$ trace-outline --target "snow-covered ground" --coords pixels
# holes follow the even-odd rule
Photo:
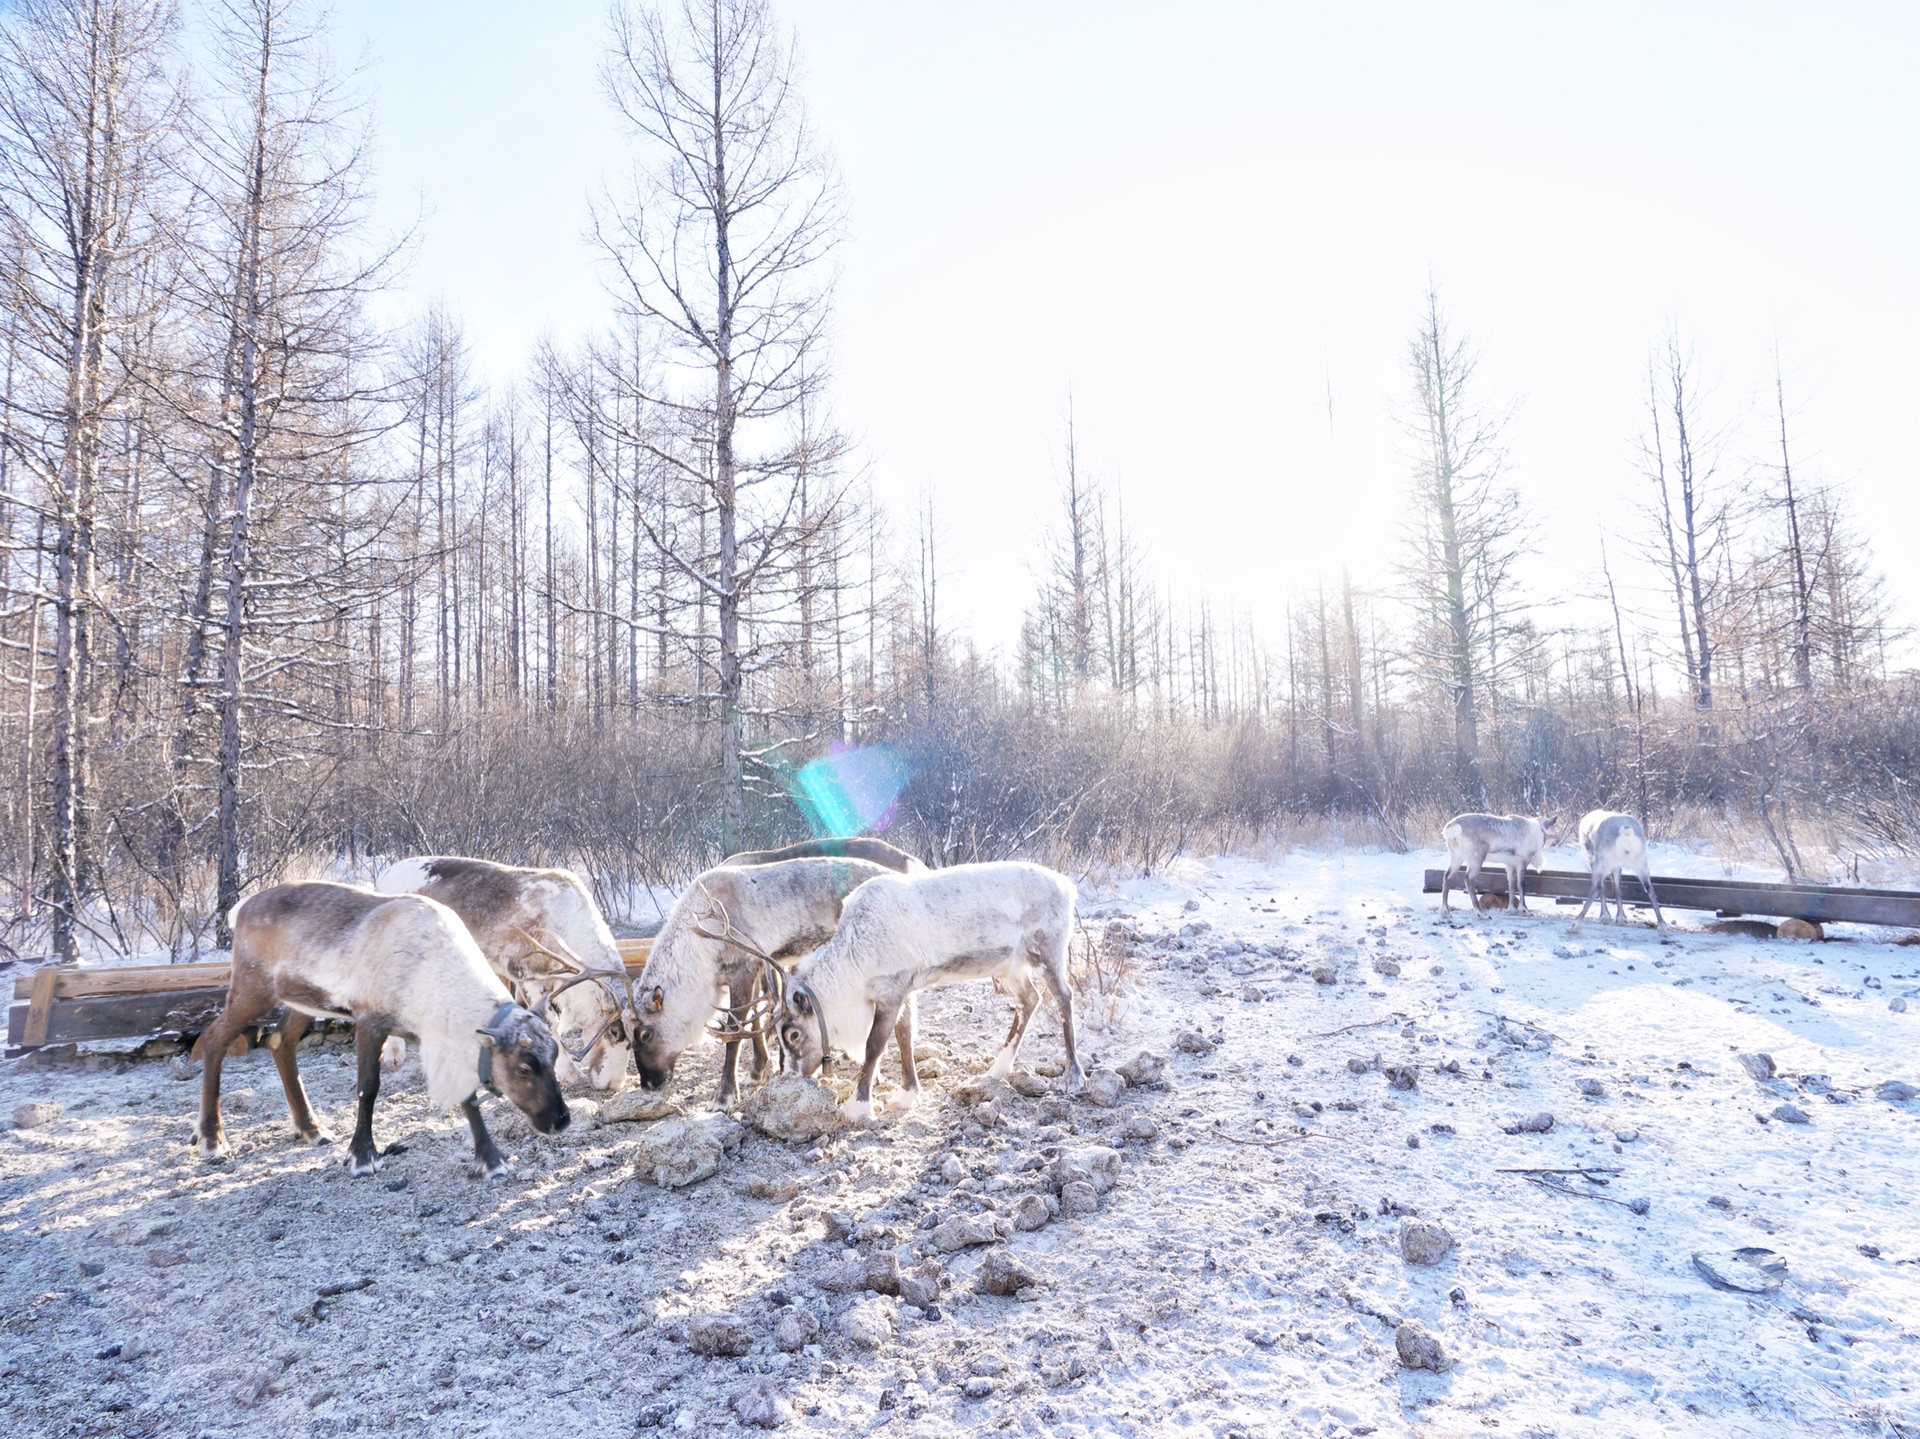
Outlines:
[[[1700,933],[1696,916],[1669,946],[1644,927],[1573,926],[1568,909],[1441,921],[1419,873],[1439,857],[1342,852],[1178,863],[1166,878],[1082,890],[1090,925],[1118,917],[1133,930],[1134,984],[1085,1042],[1102,1065],[1166,1054],[1165,1086],[1129,1087],[1113,1108],[975,1081],[1004,1030],[1005,1001],[978,987],[927,996],[921,1030],[936,1076],[916,1113],[802,1145],[745,1132],[712,1179],[664,1191],[634,1171],[640,1124],[581,1125],[555,1143],[503,1121],[515,1175],[486,1186],[463,1177],[464,1125],[427,1111],[416,1062],[389,1081],[377,1133],[410,1144],[376,1180],[349,1180],[336,1151],[295,1146],[267,1052],[228,1062],[232,1163],[205,1167],[185,1147],[198,1090],[185,1066],[107,1056],[0,1066],[0,1116],[38,1099],[65,1106],[57,1123],[0,1132],[0,1358],[9,1432],[154,1434],[383,1431],[484,1434],[733,1428],[730,1400],[765,1385],[797,1432],[1120,1434],[1920,1435],[1920,1103],[1874,1099],[1882,1080],[1919,1082],[1920,952],[1855,929],[1822,946]],[[842,1288],[854,1256],[919,1264],[968,1216],[1008,1219],[1058,1195],[1056,1168],[1097,1146],[1119,1152],[1119,1180],[1094,1212],[999,1237],[1044,1282],[1013,1299],[975,1292],[983,1247],[936,1254],[946,1276],[934,1310]],[[1786,1259],[1784,1287],[1757,1297],[1712,1288],[1693,1265],[1759,1245]],[[351,1121],[351,1050],[328,1045],[302,1054],[316,1107],[343,1132]],[[1418,1221],[1444,1227],[1454,1246],[1436,1265],[1406,1263],[1400,1235]],[[713,1314],[737,1317],[736,1357],[694,1354],[687,1333]],[[1403,1320],[1439,1341],[1449,1368],[1407,1369],[1395,1349]],[[671,1097],[693,1110],[712,1092],[713,1059],[684,1068]],[[1036,1020],[1022,1060],[1040,1072],[1061,1059],[1057,1026]],[[797,1309],[821,1325],[814,1344],[783,1353],[775,1329]],[[1514,1169],[1587,1170],[1607,1185],[1566,1175],[1540,1188]],[[1770,1053],[1780,1077],[1756,1081],[1735,1056]],[[1542,1112],[1555,1119],[1546,1133],[1505,1131]]]

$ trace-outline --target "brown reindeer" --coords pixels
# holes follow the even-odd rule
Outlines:
[[[297,1069],[297,1045],[315,1017],[349,1018],[354,1022],[358,1068],[358,1116],[346,1163],[356,1177],[382,1167],[372,1136],[372,1114],[379,1087],[381,1047],[392,1034],[418,1039],[430,1097],[442,1108],[461,1108],[473,1133],[475,1176],[496,1176],[506,1166],[483,1121],[477,1101],[480,1089],[505,1094],[542,1134],[563,1131],[571,1119],[553,1069],[559,1048],[542,1020],[514,1002],[454,912],[421,896],[391,896],[350,885],[318,882],[275,886],[242,900],[229,915],[234,935],[232,974],[226,1007],[203,1035],[204,1073],[196,1143],[201,1156],[212,1161],[230,1156],[220,1109],[221,1066],[228,1046],[239,1033],[284,1005],[287,1014],[273,1051],[296,1134],[305,1143],[331,1140],[313,1113]]]

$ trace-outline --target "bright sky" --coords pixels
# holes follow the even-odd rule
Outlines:
[[[1490,391],[1520,403],[1508,438],[1515,481],[1546,523],[1535,581],[1543,597],[1590,588],[1602,529],[1630,532],[1647,351],[1671,320],[1695,341],[1713,415],[1733,429],[1726,474],[1767,462],[1775,337],[1786,369],[1799,475],[1846,486],[1903,610],[1920,619],[1920,438],[1920,207],[1916,203],[1920,7],[1898,4],[1184,3],[784,0],[776,9],[799,38],[811,111],[848,184],[853,221],[838,298],[835,410],[904,532],[926,486],[942,518],[946,609],[990,648],[1010,643],[1030,594],[1040,526],[1051,514],[1069,388],[1086,461],[1120,486],[1158,572],[1180,592],[1266,613],[1322,573],[1387,584],[1406,464],[1393,413],[1404,389],[1402,355],[1429,272],[1481,348]],[[382,216],[396,227],[427,206],[410,286],[459,310],[489,375],[511,378],[541,333],[582,334],[605,307],[582,235],[589,193],[623,159],[623,140],[594,80],[606,13],[596,0],[339,0],[337,52],[367,50],[380,120]]]

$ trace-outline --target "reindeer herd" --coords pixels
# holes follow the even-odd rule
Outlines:
[[[1563,838],[1559,819],[1470,813],[1456,816],[1443,827],[1442,836],[1449,857],[1441,888],[1442,912],[1450,913],[1448,898],[1456,869],[1460,872],[1471,904],[1479,904],[1473,877],[1486,864],[1506,871],[1509,903],[1525,911],[1525,871],[1543,865],[1545,852]],[[1625,922],[1625,910],[1619,887],[1622,872],[1636,873],[1655,912],[1657,930],[1664,935],[1667,928],[1652,884],[1644,829],[1635,816],[1597,809],[1581,818],[1576,833],[1589,861],[1592,888],[1575,921],[1583,920],[1596,900],[1603,923],[1607,918],[1606,880],[1613,880],[1615,923]]]
[[[631,978],[587,885],[569,870],[514,867],[458,856],[409,859],[387,869],[373,888],[330,882],[280,884],[242,900],[229,915],[234,937],[228,1004],[203,1037],[204,1072],[196,1148],[209,1161],[230,1155],[220,1112],[221,1064],[230,1042],[280,1009],[286,1014],[271,1045],[297,1137],[312,1144],[331,1141],[310,1107],[297,1068],[297,1046],[315,1018],[351,1019],[355,1030],[358,1114],[346,1161],[355,1176],[382,1166],[371,1123],[382,1071],[417,1041],[432,1101],[465,1114],[473,1136],[475,1177],[494,1177],[506,1167],[479,1110],[482,1091],[508,1098],[542,1134],[563,1131],[571,1121],[561,1084],[617,1090],[635,1068],[644,1087],[664,1087],[683,1053],[709,1033],[724,1044],[718,1100],[724,1108],[736,1095],[739,1046],[749,1044],[754,1079],[766,1075],[773,1035],[789,1069],[813,1076],[841,1053],[860,1062],[849,1118],[871,1117],[873,1079],[890,1037],[897,1044],[904,1083],[888,1107],[908,1109],[920,1094],[913,1060],[915,995],[925,987],[993,978],[1015,999],[1015,1020],[990,1072],[1008,1075],[1044,990],[1061,1014],[1070,1092],[1083,1087],[1067,968],[1076,892],[1067,878],[1033,863],[966,864],[934,872],[883,841],[850,838],[736,855],[697,877],[668,912],[638,980]]]
[[[771,1035],[791,1071],[814,1076],[842,1053],[860,1064],[847,1117],[870,1120],[874,1077],[890,1039],[897,1048],[903,1081],[885,1107],[904,1111],[920,1097],[914,1059],[915,997],[923,988],[991,978],[1014,999],[1014,1019],[989,1074],[1011,1074],[1026,1028],[1045,994],[1060,1012],[1070,1093],[1083,1087],[1067,962],[1077,895],[1068,878],[1024,861],[972,864],[933,871],[883,841],[849,838],[736,855],[695,878],[668,912],[635,982],[588,888],[575,873],[454,857],[411,858],[387,869],[373,888],[325,882],[278,885],[243,900],[229,915],[234,937],[229,1001],[207,1032],[197,1150],[209,1161],[229,1155],[220,1109],[221,1064],[228,1045],[246,1028],[285,1010],[272,1050],[298,1138],[316,1144],[332,1139],[312,1113],[297,1068],[298,1043],[316,1017],[351,1019],[355,1027],[358,1112],[345,1163],[358,1176],[381,1167],[371,1123],[382,1070],[417,1040],[432,1100],[463,1112],[473,1133],[475,1177],[493,1177],[505,1168],[478,1107],[483,1090],[511,1100],[541,1133],[564,1131],[570,1119],[561,1085],[620,1089],[633,1069],[647,1089],[667,1085],[681,1056],[707,1034],[724,1044],[717,1100],[723,1109],[737,1097],[739,1048],[748,1044],[753,1079],[768,1073]],[[1525,875],[1561,837],[1556,819],[1464,813],[1445,824],[1444,913],[1456,869],[1476,904],[1475,875],[1487,864],[1506,870],[1510,902],[1525,909]],[[1619,874],[1637,873],[1666,932],[1649,872],[1644,829],[1631,815],[1594,810],[1577,827],[1593,876],[1588,902],[1607,914],[1606,879],[1612,876],[1616,922],[1624,920]]]

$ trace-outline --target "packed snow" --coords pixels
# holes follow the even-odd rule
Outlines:
[[[980,1078],[1004,1031],[1007,1003],[982,985],[922,997],[924,1103],[911,1115],[789,1143],[708,1113],[717,1056],[682,1066],[665,1120],[642,1093],[585,1098],[565,1136],[536,1137],[496,1100],[487,1111],[516,1165],[491,1185],[467,1179],[465,1124],[428,1110],[416,1059],[386,1082],[375,1135],[404,1145],[375,1179],[351,1180],[332,1149],[295,1144],[266,1050],[226,1065],[231,1162],[209,1167],[188,1152],[198,1066],[104,1051],[13,1060],[0,1073],[0,1338],[10,1433],[91,1434],[688,1431],[761,1424],[822,1433],[1105,1435],[1920,1434],[1920,1103],[1885,1081],[1919,1083],[1920,955],[1889,932],[1839,927],[1824,945],[1710,933],[1691,915],[1666,945],[1645,925],[1575,924],[1564,906],[1441,919],[1420,877],[1440,856],[1340,851],[1182,862],[1154,880],[1081,884],[1081,913],[1094,937],[1117,924],[1133,968],[1119,994],[1084,998],[1093,1096],[1059,1094],[1060,1030],[1043,1008],[1012,1087]],[[352,1127],[352,1047],[334,1041],[301,1052],[314,1105],[340,1133]],[[654,1181],[713,1170],[682,1188]]]

